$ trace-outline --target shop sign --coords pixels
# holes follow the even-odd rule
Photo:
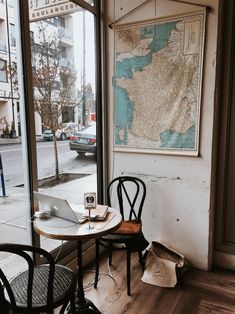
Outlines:
[[[39,20],[46,19],[56,16],[63,15],[75,12],[82,8],[80,6],[70,1],[66,0],[29,0],[29,18],[30,22],[31,22]]]

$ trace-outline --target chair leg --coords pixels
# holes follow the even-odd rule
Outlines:
[[[61,308],[59,312],[59,314],[64,314],[65,311],[67,306],[68,306],[68,303],[64,304]]]
[[[144,271],[145,265],[144,259],[141,251],[138,252],[139,258],[139,262],[142,267],[143,272]]]
[[[67,303],[65,304],[61,307],[61,308],[59,312],[59,314],[64,314],[65,310],[68,305],[68,303]]]
[[[109,243],[108,248],[109,263],[110,266],[112,266],[112,253],[113,247],[112,243]]]
[[[70,310],[71,314],[75,313],[76,310],[75,305],[75,294],[74,296],[70,301]]]
[[[131,261],[131,253],[127,248],[127,293],[130,297],[131,294],[130,289],[130,277]]]
[[[96,239],[95,244],[95,253],[96,251],[95,256],[96,254],[95,260],[96,264],[95,269],[95,273],[94,288],[97,288],[97,286],[99,275],[99,239]]]
[[[59,313],[60,314],[64,314],[67,307],[68,307],[68,312],[65,313],[74,314],[75,312],[75,293],[74,295],[70,300],[70,301],[63,305],[60,310]]]

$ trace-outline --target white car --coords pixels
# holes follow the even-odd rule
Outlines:
[[[70,136],[74,134],[74,132],[76,132],[80,129],[79,124],[72,122],[68,122],[70,123],[67,123],[65,127],[61,129],[58,129],[56,132],[56,138],[63,140],[68,139],[70,139]]]
[[[67,123],[64,128],[59,129],[55,132],[56,138],[61,140],[70,139],[70,136],[74,134],[74,132],[78,131],[80,128],[79,129],[79,124],[71,122],[69,123]],[[51,140],[53,139],[53,135],[51,130],[50,129],[46,129],[43,134],[43,138],[46,140]]]

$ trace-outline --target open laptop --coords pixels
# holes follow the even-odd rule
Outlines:
[[[84,215],[84,208],[83,204],[79,205],[75,204],[70,204],[67,200],[48,195],[38,192],[34,192],[35,197],[37,198],[41,206],[41,211],[48,211],[51,216],[55,216],[64,219],[77,223],[82,223],[86,221],[87,221],[87,219]]]

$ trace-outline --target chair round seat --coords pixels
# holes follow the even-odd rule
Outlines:
[[[61,305],[64,301],[67,295],[68,299],[76,283],[76,279],[73,272],[68,268],[64,266],[60,265],[56,265],[55,269],[53,285],[53,300],[51,300],[51,305],[53,309],[56,304]],[[33,310],[38,311],[48,310],[47,299],[48,283],[49,269],[49,265],[45,265],[35,266],[34,269],[33,285],[32,294],[32,306]],[[28,274],[28,270],[21,273],[11,280],[10,283],[16,302],[17,307],[21,308],[23,310],[27,311],[27,296]],[[10,300],[6,297],[7,300],[10,304]]]
[[[123,243],[123,242],[133,239],[133,235],[126,235],[112,234],[108,234],[103,236],[99,239],[102,241],[106,241],[110,242],[111,241]]]

